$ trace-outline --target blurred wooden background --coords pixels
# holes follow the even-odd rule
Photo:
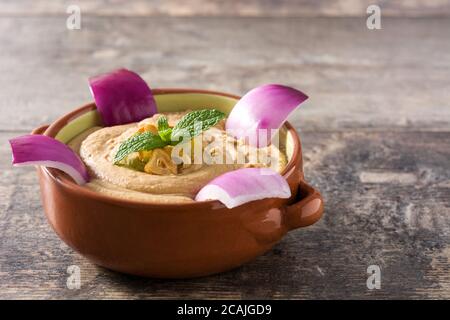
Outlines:
[[[365,16],[367,7],[371,5],[378,5],[382,8],[384,16],[401,17],[441,17],[450,15],[450,2],[446,0],[430,0],[426,1],[406,0],[243,0],[138,0],[134,1],[112,0],[80,0],[76,1],[68,0],[57,1],[41,0],[2,0],[0,13],[10,15],[57,15],[65,11],[68,5],[72,4],[79,5],[82,9],[84,14],[103,16],[185,16],[189,17],[196,16],[226,16],[257,17],[358,17]]]
[[[206,0],[145,1],[95,0],[83,1],[1,0],[0,8],[0,298],[247,298],[446,298],[450,296],[450,1],[440,0],[423,1],[289,0],[210,1]],[[270,252],[241,268],[211,277],[179,281],[144,279],[118,274],[95,266],[63,244],[46,223],[40,202],[36,176],[33,168],[11,168],[8,138],[27,133],[33,128],[52,121],[72,109],[92,100],[87,85],[87,77],[119,67],[129,68],[141,74],[151,87],[195,87],[241,94],[263,83],[271,82],[291,85],[307,93],[311,97],[289,120],[300,132],[303,146],[306,179],[321,191],[326,201],[324,218],[314,226],[290,233]],[[369,4],[381,5],[382,30],[369,30],[366,26],[366,9]],[[366,289],[367,266],[378,264],[382,271],[382,287],[379,291]],[[80,5],[82,18],[81,30],[68,30],[66,9],[69,4]],[[80,265],[82,276],[81,290],[69,290],[66,286],[69,265]]]

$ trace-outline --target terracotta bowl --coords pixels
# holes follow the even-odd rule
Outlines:
[[[97,193],[75,183],[64,173],[56,169],[38,167],[38,172],[43,204],[49,222],[61,239],[79,253],[98,265],[114,270],[136,275],[160,278],[185,278],[202,276],[217,273],[237,267],[266,252],[289,231],[310,225],[319,220],[323,211],[323,201],[320,193],[304,181],[300,140],[296,130],[287,122],[285,126],[287,150],[289,162],[283,173],[291,188],[293,197],[289,199],[266,199],[254,201],[229,210],[218,201],[212,201],[182,204],[151,204],[115,198]],[[212,106],[228,113],[240,97],[218,92],[186,89],[161,89],[153,91],[160,111],[174,111]],[[89,127],[101,124],[95,105],[91,103],[67,114],[50,125],[35,129],[33,133],[47,135],[66,142]]]

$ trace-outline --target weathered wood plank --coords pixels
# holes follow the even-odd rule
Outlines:
[[[116,15],[127,16],[237,16],[255,17],[264,16],[287,17],[318,17],[365,16],[367,7],[374,4],[379,5],[384,16],[408,17],[439,16],[450,16],[450,2],[439,0],[417,1],[413,3],[409,0],[384,1],[380,0],[252,0],[229,0],[225,1],[215,0],[172,0],[168,1],[148,0],[119,1],[97,0],[79,0],[75,2],[68,0],[53,1],[43,0],[3,0],[0,9],[0,14],[7,15],[64,15],[69,4],[78,4],[84,14],[106,16]]]
[[[0,133],[0,170],[3,183],[0,189],[0,298],[261,298],[450,298],[450,174],[448,161],[450,153],[448,132],[349,132],[306,132],[302,134],[305,159],[305,170],[308,181],[322,191],[326,201],[326,211],[323,220],[312,227],[292,232],[269,253],[236,270],[215,276],[192,280],[170,281],[145,279],[118,274],[92,265],[61,242],[46,223],[40,203],[34,170],[29,168],[10,168],[10,156],[6,139],[19,133]],[[372,264],[378,264],[382,270],[381,290],[368,291],[366,287],[366,267]],[[80,290],[70,290],[66,288],[67,267],[74,264],[80,266],[82,273],[82,286]]]
[[[371,31],[366,28],[364,19],[251,19],[119,18],[85,18],[80,31],[67,31],[64,18],[0,18],[0,88],[0,129],[5,130],[30,130],[35,126],[51,121],[72,109],[91,100],[86,77],[123,66],[141,73],[152,87],[191,87],[221,90],[241,94],[254,87],[267,82],[284,83],[304,90],[312,98],[291,119],[304,130],[380,129],[445,130],[450,129],[450,54],[450,42],[446,41],[450,27],[450,19],[384,19],[382,30]]]

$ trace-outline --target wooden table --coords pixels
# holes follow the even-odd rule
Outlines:
[[[335,18],[213,17],[185,17],[90,15],[83,17],[81,30],[66,30],[66,15],[17,13],[10,1],[10,11],[0,16],[0,298],[16,299],[40,298],[307,298],[450,298],[450,18],[383,18],[382,30],[367,30],[364,17]],[[29,132],[32,128],[49,122],[68,111],[91,100],[86,77],[123,66],[139,72],[152,87],[192,87],[221,90],[241,94],[262,83],[273,82],[294,86],[309,94],[311,98],[290,120],[300,132],[304,150],[306,179],[323,193],[327,207],[323,219],[314,226],[289,233],[273,250],[237,270],[200,279],[173,281],[146,279],[119,274],[95,266],[63,244],[46,222],[41,205],[35,171],[31,168],[12,168],[7,139]],[[368,265],[378,265],[381,269],[381,290],[369,290],[366,285]],[[72,265],[81,267],[81,289],[72,291],[66,287],[67,268]]]

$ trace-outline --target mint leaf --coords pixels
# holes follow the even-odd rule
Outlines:
[[[141,151],[148,151],[158,148],[162,148],[170,144],[175,145],[182,141],[182,138],[192,138],[198,135],[202,132],[217,124],[220,120],[224,118],[226,114],[214,109],[205,109],[191,112],[187,114],[178,122],[174,128],[170,128],[166,117],[162,114],[158,119],[158,134],[155,134],[149,131],[132,136],[121,144],[114,158],[114,164],[117,164],[131,153]]]
[[[166,116],[162,115],[158,118],[157,127],[158,127],[158,131],[164,131],[168,129],[169,129],[169,125]]]
[[[199,110],[193,111],[185,115],[175,126],[172,130],[171,138],[174,143],[179,143],[182,138],[192,138],[198,135],[202,132],[217,124],[219,121],[225,117],[225,115],[223,112],[213,109],[205,109],[203,110]]]
[[[162,131],[158,131],[158,133],[162,140],[168,143],[172,142],[171,141],[171,137],[172,129],[170,128],[167,129]]]
[[[146,151],[154,149],[159,148],[165,147],[168,143],[163,141],[161,137],[150,132],[145,132],[140,134],[139,134],[132,137],[123,142],[119,147],[119,149],[114,158],[114,164],[116,164],[122,160],[128,155],[134,152],[141,151]]]
[[[157,122],[158,129],[158,133],[162,140],[170,143],[172,130],[169,126],[167,118],[163,115],[161,115],[158,119],[158,124]]]

